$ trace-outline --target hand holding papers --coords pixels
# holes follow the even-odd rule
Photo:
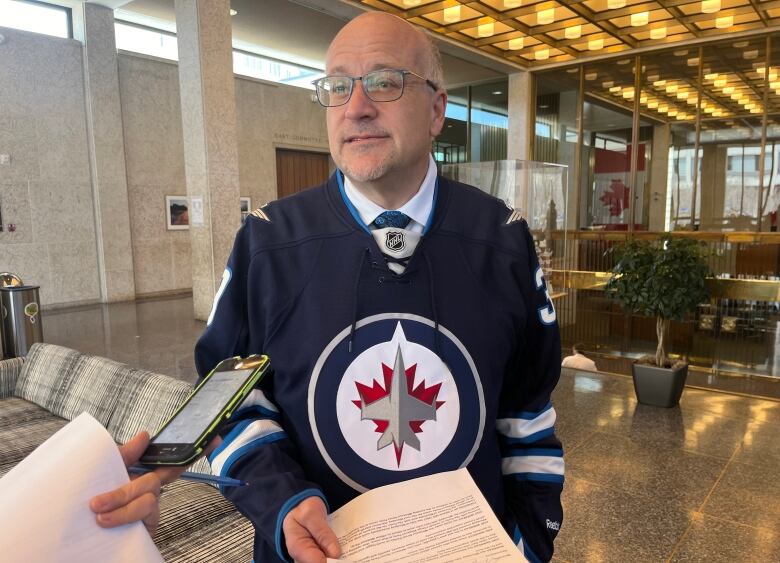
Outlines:
[[[162,559],[143,524],[136,522],[116,528],[106,529],[99,527],[89,506],[90,499],[99,493],[115,489],[128,482],[128,475],[119,452],[110,435],[95,419],[85,413],[75,419],[41,445],[0,480],[0,513],[3,517],[0,529],[0,552],[5,563],[96,561],[110,563],[139,562],[162,563]]]
[[[457,561],[472,563],[515,562],[522,563],[526,560],[506,533],[466,469],[433,475],[374,489],[349,502],[330,516],[330,524],[339,539],[343,555],[340,561],[388,563],[444,562]]]

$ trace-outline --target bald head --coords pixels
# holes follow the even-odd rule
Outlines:
[[[368,39],[379,31],[391,33],[396,37],[398,49],[404,52],[414,65],[406,67],[430,80],[439,88],[444,89],[444,79],[440,52],[429,36],[421,30],[399,17],[385,12],[371,11],[359,15],[344,26],[336,36],[329,47],[326,59],[326,65],[330,73],[332,54],[333,50],[345,42],[350,42],[354,40]]]
[[[349,96],[343,104],[327,107],[328,138],[332,156],[338,167],[358,190],[385,209],[397,209],[417,192],[429,168],[432,141],[441,131],[445,118],[447,96],[442,86],[443,82],[439,53],[424,33],[400,18],[383,12],[368,12],[356,18],[341,29],[329,47],[326,60],[326,75],[357,78],[372,75],[371,87],[375,93],[381,88],[402,88],[398,98],[382,101],[375,100],[366,89],[366,83],[352,81]],[[376,73],[388,70],[403,71],[401,80],[395,73]]]

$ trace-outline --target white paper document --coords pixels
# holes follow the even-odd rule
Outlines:
[[[388,563],[432,563],[455,562],[475,563],[514,562],[523,563],[527,561],[506,533],[466,469],[432,475],[371,490],[351,501],[330,515],[330,524],[339,540],[342,550],[342,558],[338,561]]]
[[[0,558],[5,563],[54,562],[161,563],[163,559],[143,524],[138,522],[111,529],[99,528],[89,505],[90,499],[98,494],[112,490],[128,482],[129,478],[120,454],[110,434],[89,414],[83,413],[47,440],[16,466],[0,480]]]

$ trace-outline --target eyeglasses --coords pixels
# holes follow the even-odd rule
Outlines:
[[[333,107],[346,104],[350,100],[353,90],[355,81],[360,80],[364,91],[368,98],[376,102],[388,102],[398,100],[403,94],[407,75],[412,75],[422,80],[435,91],[439,88],[431,81],[409,70],[383,69],[370,72],[361,77],[339,76],[327,76],[311,82],[316,88],[318,102],[325,107]]]

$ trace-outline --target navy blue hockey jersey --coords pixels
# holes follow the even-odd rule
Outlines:
[[[466,466],[493,509],[529,561],[548,561],[563,517],[560,502],[564,468],[561,445],[554,435],[555,412],[549,399],[560,372],[560,343],[555,311],[549,297],[527,224],[502,202],[474,188],[438,177],[432,218],[401,276],[391,272],[378,246],[345,195],[339,171],[323,185],[271,203],[247,219],[238,234],[206,330],[196,346],[196,365],[202,377],[225,357],[258,353],[269,354],[273,370],[235,414],[219,448],[209,456],[213,472],[247,481],[251,485],[222,491],[255,526],[255,561],[287,559],[282,530],[283,517],[303,499],[316,494],[333,510],[370,488]],[[404,244],[397,234],[391,244]]]

